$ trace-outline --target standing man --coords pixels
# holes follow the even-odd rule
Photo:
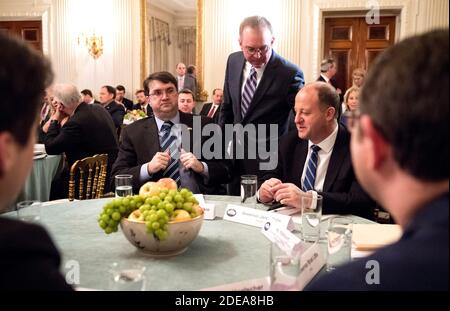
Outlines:
[[[339,96],[340,100],[341,104],[343,100],[343,97],[342,90],[336,86],[334,79],[333,79],[337,72],[338,68],[336,63],[334,59],[330,58],[326,59],[325,59],[321,62],[321,66],[320,69],[321,73],[317,80],[323,82],[331,84],[336,90]],[[340,117],[340,113],[339,111],[339,115]]]
[[[114,122],[115,127],[118,133],[123,121],[123,119],[125,114],[125,110],[123,106],[115,102],[116,93],[116,89],[111,86],[108,85],[101,87],[99,95],[100,95],[100,101],[104,108],[108,111],[112,118]]]
[[[277,54],[272,48],[275,39],[273,35],[272,26],[266,18],[258,16],[247,17],[241,24],[239,32],[239,43],[242,51],[230,54],[227,64],[224,88],[224,100],[220,114],[219,125],[223,127],[227,124],[240,124],[244,126],[248,124],[256,125],[261,124],[266,125],[267,140],[269,140],[269,125],[274,124],[278,126],[278,133],[275,133],[276,139],[287,132],[288,124],[288,115],[293,109],[295,97],[298,91],[304,84],[303,72],[295,65],[289,62]],[[237,172],[234,183],[229,188],[230,194],[239,194],[238,175],[249,174],[258,174],[260,170],[259,164],[260,160],[256,159],[237,159],[234,164]],[[242,138],[243,141],[236,142],[247,149],[243,142],[246,138]],[[245,137],[255,142],[256,137]]]
[[[194,94],[194,98],[195,100],[196,89],[196,85],[197,83],[195,77],[191,74],[186,74],[186,65],[183,63],[179,63],[176,67],[177,77],[178,87],[178,91],[180,91],[184,89],[189,89]]]
[[[122,104],[125,108],[127,110],[132,110],[134,103],[133,105],[133,101],[130,100],[125,97],[125,93],[126,93],[125,87],[121,85],[117,85],[116,88],[116,96],[115,101],[120,104]]]
[[[45,92],[46,87],[50,85],[53,79],[50,63],[34,50],[29,47],[23,42],[9,36],[4,32],[0,32],[0,88],[2,95],[0,102],[0,214],[14,203],[30,172],[33,164],[33,148],[35,141],[35,130],[38,124],[38,115]],[[0,288],[1,292],[24,290],[28,291],[57,290],[71,290],[60,273],[60,267],[61,257],[51,238],[44,228],[38,225],[28,223],[5,217],[0,217]],[[21,115],[17,118],[17,110],[20,106]],[[34,80],[30,84],[30,76]]]
[[[308,286],[307,290],[327,290],[428,291],[432,290],[448,291],[449,285],[449,113],[449,34],[448,29],[409,38],[390,48],[377,57],[370,71],[361,93],[360,113],[353,113],[351,127],[351,153],[356,175],[361,184],[381,206],[385,208],[403,229],[403,235],[399,241],[383,248],[367,257],[356,260],[316,280]]]
[[[213,90],[212,97],[212,102],[210,103],[205,103],[202,108],[200,115],[203,115],[213,119],[216,124],[218,121],[220,105],[223,103],[223,90],[219,88],[217,88]]]
[[[149,97],[145,95],[145,91],[141,89],[141,90],[136,91],[135,95],[138,103],[133,106],[133,110],[140,110],[144,111],[147,115],[147,116],[151,116],[153,113],[152,109],[149,103]]]
[[[150,100],[154,113],[152,117],[137,120],[123,129],[122,138],[120,143],[118,157],[113,166],[113,176],[120,174],[133,174],[133,190],[136,194],[142,185],[149,181],[156,181],[165,176],[174,179],[180,187],[185,187],[196,193],[219,194],[221,184],[229,182],[231,175],[231,169],[225,160],[204,160],[187,151],[197,149],[193,145],[202,144],[207,138],[192,137],[200,134],[195,132],[194,122],[200,122],[201,128],[212,121],[208,118],[197,116],[179,111],[178,106],[177,80],[173,75],[167,72],[157,72],[150,75],[144,82],[145,92],[150,95]],[[179,144],[183,133],[177,125],[182,125],[187,127],[189,139],[188,145]]]

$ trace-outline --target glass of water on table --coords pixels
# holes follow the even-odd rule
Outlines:
[[[115,196],[118,197],[124,197],[128,196],[133,195],[132,186],[132,175],[125,174],[127,175],[116,175],[115,178]]]
[[[241,203],[245,206],[251,207],[253,208],[256,206],[257,200],[256,196],[257,192],[257,176],[255,175],[242,175],[241,178],[241,184],[240,182],[241,190]]]

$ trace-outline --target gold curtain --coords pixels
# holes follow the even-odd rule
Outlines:
[[[196,27],[178,27],[178,47],[180,50],[180,54],[181,62],[185,63],[187,66],[190,65],[196,64]]]
[[[158,19],[154,17],[151,17],[150,24],[149,39],[150,41],[149,45],[150,49],[150,73],[161,71],[167,71],[169,66],[169,60],[168,47],[171,43],[170,38],[170,31],[168,23]]]

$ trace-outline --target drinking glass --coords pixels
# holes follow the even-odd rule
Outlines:
[[[352,226],[353,222],[350,218],[344,217],[335,217],[330,219],[327,231],[326,233],[327,237],[327,253],[326,270],[329,271],[334,270],[337,266],[341,265],[350,261],[351,255],[352,231]]]
[[[300,253],[291,254],[287,254],[275,243],[271,243],[270,258],[270,289],[274,291],[286,291],[290,290],[292,291],[299,290],[298,278],[300,274]]]
[[[40,219],[40,210],[42,203],[39,201],[31,200],[29,200],[25,201],[17,202],[16,207],[17,216],[20,220],[28,222],[38,222]]]
[[[249,207],[255,207],[257,202],[256,196],[257,192],[257,176],[255,175],[242,175],[241,178],[241,203]]]
[[[302,203],[301,207],[302,211],[301,221],[302,235],[302,239],[306,242],[315,242],[319,240],[320,236],[320,222],[322,214],[322,203],[323,199],[321,195],[306,194],[308,195],[302,196]]]
[[[110,272],[110,290],[119,291],[141,291],[145,290],[145,283],[146,279],[144,273],[146,269],[143,265],[134,262],[130,263],[119,263],[115,262],[110,265],[109,274]]]
[[[118,197],[124,197],[133,195],[132,186],[132,175],[116,175],[115,178],[115,196]]]

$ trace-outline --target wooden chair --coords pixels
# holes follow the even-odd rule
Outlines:
[[[78,200],[101,198],[103,195],[106,180],[108,155],[106,154],[101,154],[99,155],[95,155],[91,157],[87,157],[81,160],[77,160],[72,166],[70,170],[69,189],[69,201],[73,201],[76,197],[76,192],[78,192]]]

